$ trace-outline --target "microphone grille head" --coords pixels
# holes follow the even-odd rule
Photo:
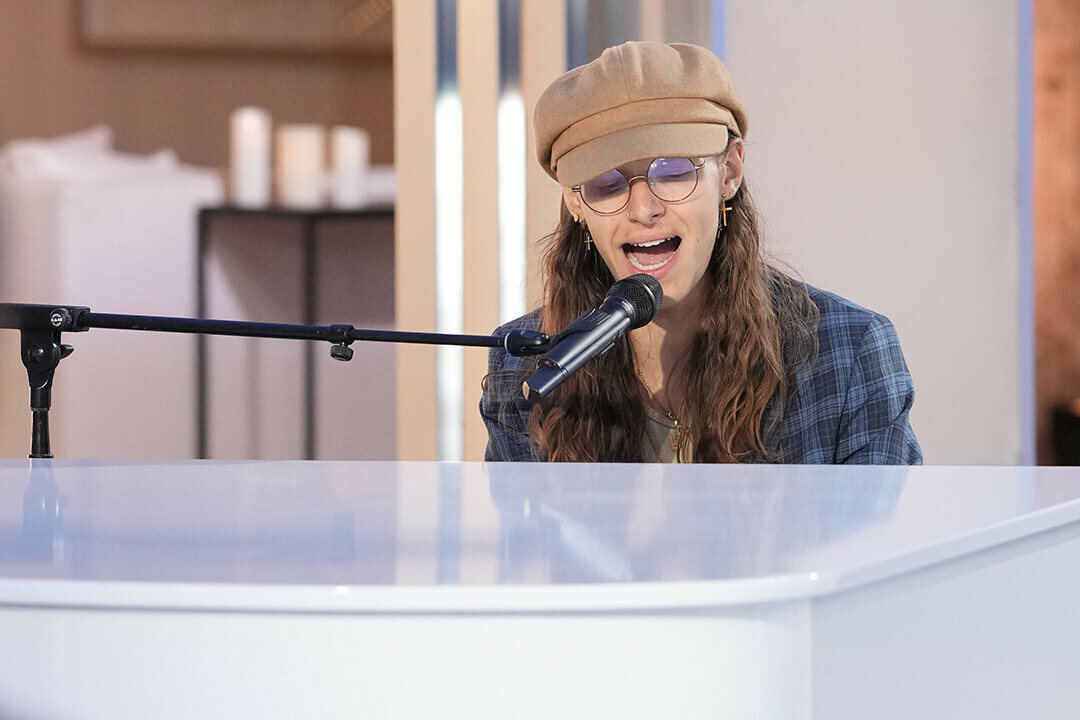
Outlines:
[[[660,282],[653,276],[643,273],[630,276],[619,281],[612,285],[608,293],[609,297],[617,295],[627,300],[633,308],[631,329],[639,328],[649,323],[660,309],[663,299],[663,291]]]

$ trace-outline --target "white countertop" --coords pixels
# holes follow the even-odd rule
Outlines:
[[[596,610],[721,606],[817,596],[861,585],[1047,530],[1072,525],[1080,535],[1080,470],[1071,468],[589,465],[441,463],[171,461],[165,462],[69,461],[0,460],[0,604],[356,613]]]

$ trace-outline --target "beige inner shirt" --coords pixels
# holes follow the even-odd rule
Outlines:
[[[676,457],[676,452],[672,449],[670,439],[675,429],[674,423],[665,415],[646,405],[645,410],[647,423],[644,439],[644,457],[650,462],[670,463],[683,462],[692,462],[692,448],[685,441],[680,457]]]

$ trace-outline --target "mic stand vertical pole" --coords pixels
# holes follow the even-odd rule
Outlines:
[[[30,403],[32,414],[32,430],[30,458],[51,458],[49,427],[49,412],[51,405],[51,391],[55,370],[61,359],[68,356],[73,350],[72,346],[60,344],[61,334],[59,330],[36,330],[23,328],[21,332],[21,359],[27,370],[30,390]]]

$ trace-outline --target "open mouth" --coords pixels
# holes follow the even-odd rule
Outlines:
[[[627,244],[623,246],[623,250],[632,266],[639,270],[646,272],[656,270],[662,267],[671,260],[681,243],[681,238],[677,236],[666,238],[638,244]]]

